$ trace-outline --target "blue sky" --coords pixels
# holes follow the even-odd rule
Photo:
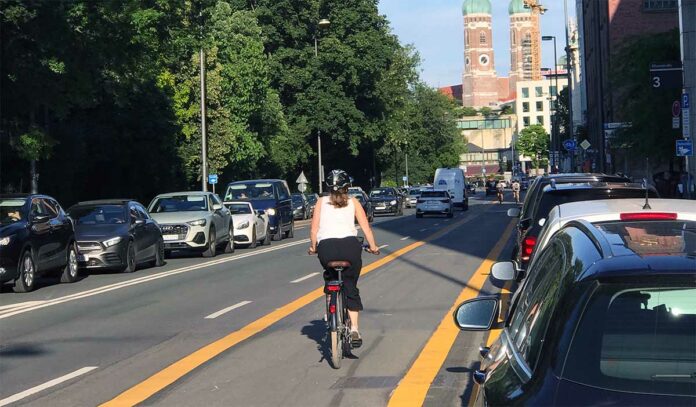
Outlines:
[[[421,78],[434,87],[460,84],[463,65],[463,20],[461,12],[462,0],[379,0],[379,11],[387,16],[393,31],[399,38],[402,44],[413,44],[420,54],[422,61],[421,70]],[[507,76],[510,67],[509,48],[509,29],[508,0],[491,0],[493,7],[493,34],[496,72],[501,76]],[[560,58],[565,45],[565,36],[563,6],[563,0],[547,0],[543,4],[550,9],[541,18],[541,27],[542,35],[555,35],[557,39],[557,53]],[[553,50],[552,41],[542,42],[542,67],[553,67]],[[568,0],[568,12],[572,18],[575,14],[575,0]]]

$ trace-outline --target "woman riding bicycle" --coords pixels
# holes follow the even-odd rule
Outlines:
[[[318,253],[319,259],[325,270],[324,279],[328,281],[334,278],[328,270],[328,262],[342,260],[351,262],[351,267],[344,269],[342,276],[346,298],[346,303],[351,323],[351,330],[350,339],[354,347],[361,347],[362,339],[358,329],[359,313],[363,308],[357,284],[362,265],[361,255],[362,249],[362,243],[357,239],[356,218],[362,230],[369,245],[368,251],[374,254],[379,254],[379,249],[375,242],[374,237],[365,213],[358,200],[348,195],[348,188],[350,184],[350,179],[346,172],[339,170],[333,170],[326,180],[331,195],[319,198],[312,217],[309,254]]]

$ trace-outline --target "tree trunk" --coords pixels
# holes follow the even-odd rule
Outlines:
[[[31,189],[31,193],[33,194],[37,194],[38,192],[38,175],[36,169],[36,160],[31,160],[30,163],[30,169]]]

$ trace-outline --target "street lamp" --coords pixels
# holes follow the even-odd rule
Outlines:
[[[559,165],[556,161],[556,153],[559,149],[560,144],[559,142],[557,108],[559,92],[558,82],[557,61],[557,57],[556,36],[542,36],[542,41],[553,41],[554,55],[554,66],[555,88],[556,88],[555,95],[555,100],[553,101],[554,113],[553,118],[552,145],[552,149],[553,159],[552,161],[554,166]]]
[[[318,163],[318,189],[320,194],[324,193],[323,192],[323,177],[324,177],[322,165],[321,140],[321,131],[317,128],[317,141]],[[325,29],[329,27],[331,23],[328,19],[321,19],[318,23],[314,35],[314,44],[315,58],[318,58],[318,39],[319,29]]]

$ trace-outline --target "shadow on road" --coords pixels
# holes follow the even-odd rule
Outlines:
[[[321,320],[314,320],[309,322],[309,325],[305,325],[301,330],[302,334],[315,342],[318,350],[321,356],[319,362],[330,360],[330,350],[328,346],[326,321]]]

